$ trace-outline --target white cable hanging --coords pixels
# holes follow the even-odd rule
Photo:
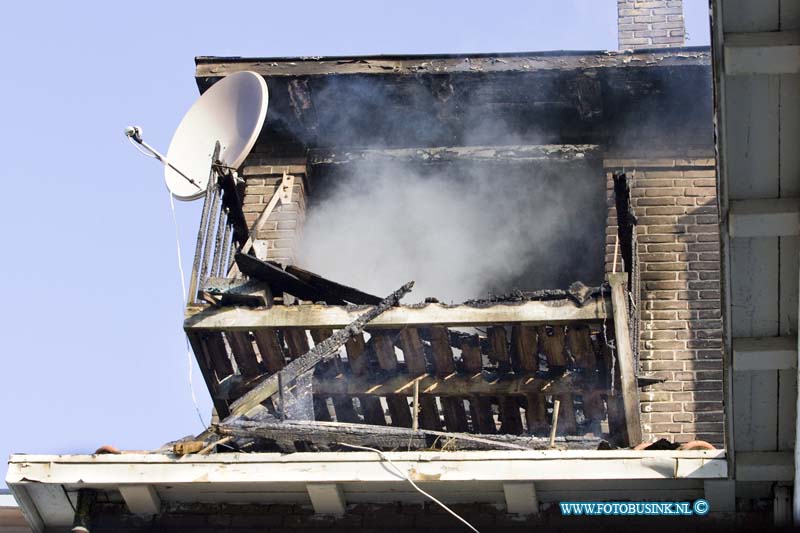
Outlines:
[[[170,201],[171,212],[175,230],[178,267],[180,275],[181,290],[183,307],[185,308],[187,304],[187,297],[185,277],[182,260],[180,243],[179,232],[173,197],[171,193],[168,193]],[[184,334],[184,339],[186,344],[186,348],[188,371],[188,379],[191,396],[196,412],[203,428],[204,429],[208,427],[203,418],[198,404],[193,384],[192,359],[192,353],[188,338]]]
[[[481,533],[467,521],[439,500],[419,487],[407,474],[394,463],[381,451],[374,448],[340,442],[336,444],[351,448],[374,452],[378,454],[382,460],[390,464],[397,474],[406,480],[419,492],[431,500],[464,524],[471,530],[477,533]]]

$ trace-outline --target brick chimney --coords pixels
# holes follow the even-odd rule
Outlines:
[[[618,45],[620,49],[660,48],[679,47],[684,45],[685,31],[682,0],[618,0]]]

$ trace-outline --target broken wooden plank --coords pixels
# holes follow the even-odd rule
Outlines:
[[[270,328],[253,331],[253,333],[259,353],[268,373],[274,373],[280,370],[285,364],[285,355],[275,329]]]
[[[363,334],[359,334],[348,339],[345,345],[351,372],[353,376],[365,376],[368,371],[366,348]],[[363,395],[357,397],[364,419],[368,424],[379,425],[386,425],[386,419],[380,399],[374,396]]]
[[[454,375],[456,370],[448,332],[446,328],[435,327],[430,329],[431,342],[434,358],[436,376],[443,377]],[[457,397],[441,398],[447,432],[467,432],[469,428],[465,410],[463,400]]]
[[[567,367],[567,358],[565,340],[565,331],[563,326],[539,326],[537,329],[540,348],[547,360],[548,368],[557,367]]]
[[[250,255],[237,252],[234,258],[240,271],[247,276],[268,283],[274,292],[286,292],[302,300],[314,301],[324,301],[329,304],[342,305],[347,303],[343,300],[332,297],[325,297],[321,292],[273,263],[267,262]]]
[[[448,306],[437,302],[419,306],[400,306],[388,310],[369,324],[368,331],[381,328],[398,329],[405,327],[451,326],[477,327],[501,324],[564,324],[576,321],[587,322],[600,322],[612,315],[610,298],[595,297],[580,307],[571,299],[551,301],[528,301],[521,303],[501,303],[477,306],[464,305]],[[343,328],[370,308],[361,309],[353,306],[310,305],[274,306],[268,309],[258,309],[234,307],[215,308],[211,307],[188,306],[184,329],[189,330],[195,329],[252,331],[262,328],[283,328],[290,327],[311,328],[320,327]]]
[[[305,329],[301,328],[287,328],[282,331],[290,359],[297,359],[309,351],[310,346]]]
[[[547,360],[549,371],[559,371],[567,366],[568,361],[566,347],[566,334],[564,326],[559,325],[541,326],[537,328],[539,339],[540,348]],[[570,394],[562,394],[554,397],[561,402],[561,406],[557,422],[559,434],[573,434],[576,430],[577,425],[574,408],[574,403]]]
[[[378,305],[370,309],[344,328],[336,332],[330,337],[316,346],[303,356],[290,362],[284,369],[268,378],[231,405],[231,415],[227,418],[232,418],[244,415],[277,392],[279,387],[279,375],[281,380],[287,383],[302,374],[314,368],[319,362],[331,359],[351,336],[360,334],[366,324],[395,304],[413,288],[413,282],[409,282],[396,291],[389,295]]]
[[[381,300],[381,298],[361,291],[357,289],[334,282],[312,272],[305,270],[293,265],[286,266],[286,272],[295,276],[302,281],[313,287],[323,294],[332,298],[337,298],[358,305],[377,305]]]
[[[396,355],[394,349],[394,340],[392,335],[384,333],[379,333],[372,336],[372,343],[380,368],[390,374],[396,373],[398,366]],[[390,414],[392,425],[398,427],[411,427],[412,423],[412,414],[406,397],[402,395],[388,394],[386,399]]]
[[[585,370],[588,375],[596,375],[597,363],[589,327],[583,324],[568,325],[566,337],[569,351],[575,361],[577,367]],[[582,394],[583,410],[590,431],[599,432],[600,428],[600,421],[604,417],[602,402],[597,392],[589,390]]]
[[[427,363],[422,343],[417,329],[413,328],[406,328],[401,330],[399,340],[401,349],[403,352],[407,370],[410,378],[414,378],[427,373]],[[442,430],[442,424],[435,396],[427,394],[421,394],[419,398],[420,420],[420,425],[423,429]]]
[[[493,326],[488,329],[487,333],[491,347],[489,356],[490,360],[498,362],[498,373],[503,374],[508,373],[511,369],[511,363],[506,331],[504,326]],[[498,394],[498,402],[501,425],[500,432],[518,435],[524,431],[520,411],[518,399]]]
[[[220,417],[223,418],[229,414],[228,402],[218,397],[219,384],[220,380],[215,375],[212,366],[212,360],[206,340],[218,338],[222,342],[221,334],[216,333],[204,338],[203,332],[186,332],[187,337],[197,360],[200,370],[209,392],[215,409]]]
[[[204,332],[199,335],[203,345],[208,355],[211,366],[220,381],[226,377],[234,373],[232,363],[222,333],[218,332]]]
[[[635,363],[628,324],[627,295],[628,273],[613,273],[608,275],[612,295],[616,351],[620,375],[620,382],[627,433],[628,445],[632,447],[638,445],[642,439],[642,433],[639,412],[639,392],[637,387]]]
[[[225,334],[235,361],[241,375],[245,377],[254,377],[259,375],[263,372],[259,363],[249,332],[233,331]]]
[[[492,409],[492,403],[493,399],[472,394],[469,399],[470,412],[473,423],[473,428],[476,433],[493,434],[497,432],[497,429]],[[483,380],[482,370],[483,366],[480,342],[477,336],[472,336],[463,338],[461,343],[462,359],[466,372],[470,375],[466,378],[473,382]]]
[[[512,327],[512,360],[515,367],[520,369],[524,373],[535,373],[539,371],[538,333],[535,327],[527,325],[517,325]],[[535,394],[528,394],[525,400],[525,417],[528,434],[543,435],[547,434],[548,426],[546,411],[545,399]]]
[[[524,430],[520,413],[520,406],[516,397],[509,396],[499,396],[499,416],[501,423],[500,432],[515,435],[523,434]]]

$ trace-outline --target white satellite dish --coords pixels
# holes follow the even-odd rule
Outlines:
[[[213,154],[216,143],[220,143],[219,159],[223,165],[237,169],[244,161],[258,138],[265,119],[268,105],[268,91],[266,83],[260,75],[250,71],[243,71],[226,76],[208,89],[193,105],[185,115],[174,134],[167,152],[165,168],[165,182],[172,195],[179,200],[194,200],[204,196],[208,185]]]

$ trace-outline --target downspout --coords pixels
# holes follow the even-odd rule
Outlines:
[[[793,523],[795,527],[800,526],[800,486],[798,482],[800,478],[800,387],[798,387],[798,393],[796,404],[796,415],[795,419],[796,427],[794,449],[794,470],[793,493]],[[800,320],[799,318],[798,331],[798,344],[796,376],[798,380],[797,383],[800,384]],[[800,270],[797,275],[800,277]]]

